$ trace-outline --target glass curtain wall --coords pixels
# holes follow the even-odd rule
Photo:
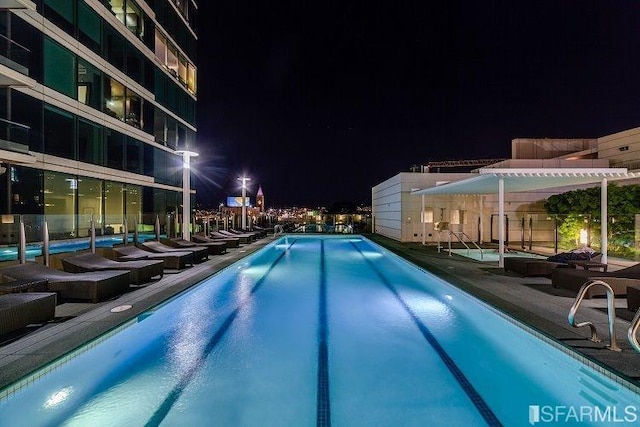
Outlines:
[[[133,232],[135,224],[142,224],[142,209],[143,203],[142,198],[143,192],[141,186],[127,185],[126,188],[126,209],[127,227],[129,232]]]
[[[102,234],[103,226],[103,211],[102,207],[103,185],[103,181],[98,179],[84,177],[78,180],[78,237],[85,237],[90,235],[90,222],[93,217],[95,222],[96,234]]]
[[[44,171],[44,210],[45,218],[47,222],[51,239],[65,239],[77,237],[76,207],[78,179],[75,176],[51,171]]]
[[[124,184],[110,181],[105,181],[104,201],[105,215],[105,229],[104,234],[123,233],[124,204]]]

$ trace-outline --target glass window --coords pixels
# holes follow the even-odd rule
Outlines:
[[[142,82],[143,70],[142,71],[143,64],[143,58],[141,54],[134,48],[130,46],[126,51],[126,74],[137,82]]]
[[[166,156],[164,151],[159,149],[154,149],[154,158],[153,162],[154,166],[154,174],[155,182],[163,184],[167,184],[167,165]]]
[[[135,35],[139,38],[143,40],[144,34],[144,21],[142,12],[138,6],[132,1],[128,0],[126,4],[125,26]]]
[[[172,74],[177,77],[178,73],[178,55],[177,51],[173,46],[169,45],[167,51],[167,60],[166,65],[170,72]]]
[[[44,14],[46,18],[54,23],[68,33],[73,35],[74,11],[74,1],[66,0],[45,0]]]
[[[10,181],[11,189],[11,212],[14,214],[43,214],[43,171],[41,170],[18,166],[12,166],[13,173],[11,174],[12,178]]]
[[[125,70],[124,63],[126,41],[118,34],[113,30],[108,30],[106,31],[104,47],[106,57],[109,63],[110,63],[120,70]]]
[[[126,152],[126,170],[130,172],[135,173],[141,174],[143,170],[143,143],[131,137],[127,137]]]
[[[191,64],[188,65],[187,85],[188,89],[191,93],[196,94],[197,92],[197,84],[196,80],[197,72],[195,67]]]
[[[115,169],[123,170],[124,146],[124,135],[113,130],[105,128],[105,132],[106,160],[106,166]]]
[[[97,13],[83,1],[78,1],[78,37],[81,42],[95,52],[99,54],[101,47],[101,19]]]
[[[44,171],[44,210],[45,218],[48,224],[51,239],[54,240],[76,237],[77,230],[76,221],[76,194],[78,181],[76,176],[50,171]]]
[[[156,106],[154,109],[154,131],[155,141],[161,144],[166,145],[167,138],[166,131],[166,113]]]
[[[136,93],[129,89],[126,89],[126,104],[125,102],[126,110],[126,123],[137,128],[141,128],[142,116],[142,98]]]
[[[49,87],[75,99],[75,76],[76,72],[75,61],[75,56],[69,51],[57,43],[45,36],[44,43],[44,84]]]
[[[167,119],[166,142],[167,146],[175,150],[178,146],[178,140],[177,121],[171,116],[167,115]]]
[[[90,122],[80,119],[78,122],[78,159],[81,161],[99,165],[103,165],[103,156],[102,131],[101,127]]]
[[[188,76],[187,74],[188,64],[185,58],[181,56],[180,57],[179,64],[179,68],[178,72],[180,81],[185,85],[187,85]]]
[[[126,201],[125,210],[129,231],[134,231],[134,219],[138,224],[142,224],[142,211],[143,203],[142,199],[143,193],[141,186],[131,185],[127,184],[125,188],[125,195]]]
[[[77,93],[78,101],[99,110],[101,105],[102,72],[88,63],[79,58],[78,62],[77,81]]]
[[[106,181],[105,184],[104,198],[105,218],[105,234],[123,233],[124,204],[124,184],[110,181]]]
[[[79,237],[85,237],[90,235],[91,219],[94,219],[97,234],[101,234],[103,227],[102,209],[103,185],[103,180],[85,177],[81,177],[78,181],[78,233]]]
[[[148,176],[154,176],[155,171],[154,166],[154,153],[157,149],[150,145],[144,143],[144,168],[143,173]]]
[[[125,86],[108,77],[105,78],[104,93],[104,112],[109,115],[123,121],[125,120]]]
[[[155,35],[155,55],[158,60],[162,65],[166,65],[167,46],[167,42],[165,37],[163,37],[161,33],[156,28]]]
[[[53,155],[69,159],[75,159],[75,143],[74,116],[70,113],[64,111],[48,105],[46,105],[44,111],[44,153]]]

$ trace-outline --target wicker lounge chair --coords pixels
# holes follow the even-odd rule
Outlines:
[[[552,271],[551,279],[553,287],[567,289],[574,291],[577,293],[584,283],[590,280],[602,280],[612,287],[616,295],[626,295],[628,286],[636,285],[640,285],[640,263],[626,268],[611,272],[604,272],[570,268],[557,268]],[[594,296],[602,296],[606,295],[605,289],[600,286],[594,286],[589,289],[585,297],[590,298]]]
[[[182,269],[189,265],[189,266],[193,265],[193,261],[194,257],[193,252],[186,252],[156,253],[144,250],[134,246],[128,245],[126,246],[114,247],[113,251],[116,255],[118,261],[144,260],[148,259],[153,260],[163,260],[164,268],[169,269]]]
[[[225,242],[228,248],[236,248],[240,246],[240,239],[231,237],[226,238],[222,237],[212,238],[200,235],[193,235],[192,240],[196,243],[224,242]]]
[[[48,288],[47,289],[48,281],[46,280],[24,280],[26,279],[19,280],[0,274],[0,295],[5,294],[27,292],[47,292]]]
[[[160,253],[185,252],[189,252],[193,253],[193,260],[196,262],[200,262],[204,260],[208,259],[208,254],[209,252],[207,248],[194,247],[192,248],[175,248],[159,242],[157,241],[147,241],[140,244],[139,245],[140,248],[151,252]]]
[[[216,232],[211,232],[211,236],[214,238],[237,238],[241,244],[247,244],[251,243],[254,239],[254,237],[250,235],[236,235],[232,233],[224,232],[224,230],[220,230]]]
[[[245,240],[246,243],[251,243],[255,241],[257,237],[253,234],[249,233],[245,233],[233,232],[224,230],[220,230],[217,232],[227,237],[237,237]]]
[[[65,271],[72,273],[79,273],[93,271],[116,270],[125,270],[130,272],[130,277],[133,284],[138,285],[148,282],[154,277],[162,278],[164,270],[164,262],[161,260],[135,260],[118,262],[92,253],[87,253],[79,255],[62,258],[62,263]]]
[[[172,238],[170,239],[161,239],[161,243],[165,244],[172,247],[179,248],[190,249],[199,247],[201,248],[205,248],[208,250],[208,254],[213,255],[217,255],[221,254],[226,253],[227,248],[227,244],[224,242],[219,242],[201,243],[191,242],[181,238]]]
[[[0,336],[23,328],[30,324],[39,324],[51,320],[55,317],[56,297],[55,293],[48,292],[44,293],[21,293],[0,295]]]
[[[99,271],[83,273],[71,273],[54,269],[34,262],[28,262],[24,264],[19,264],[0,269],[0,274],[19,280],[48,280],[48,291],[57,292],[60,298],[74,300],[87,300],[95,303],[120,295],[127,291],[131,280],[129,272],[125,271]]]

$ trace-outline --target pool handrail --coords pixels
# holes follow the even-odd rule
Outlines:
[[[461,231],[449,231],[448,236],[448,241],[449,257],[452,253],[451,242],[451,236],[453,235],[466,247],[468,256],[470,252],[470,248],[464,241],[461,237],[462,236],[466,237],[480,252],[480,259],[483,260],[483,251],[481,247],[476,243],[465,233]]]
[[[637,331],[640,326],[640,309],[638,309],[635,314],[631,322],[627,332],[627,338],[630,344],[633,349],[640,353],[640,343],[639,343],[636,335]]]
[[[568,317],[568,321],[570,326],[577,328],[588,326],[591,332],[591,336],[590,340],[593,342],[601,342],[597,335],[597,331],[592,322],[587,321],[575,324],[575,316],[579,307],[584,299],[588,289],[593,286],[602,286],[606,289],[607,303],[608,323],[610,343],[607,347],[609,350],[618,352],[623,350],[618,346],[615,331],[615,294],[611,286],[604,281],[595,279],[597,280],[589,280],[582,285],[570,310]]]

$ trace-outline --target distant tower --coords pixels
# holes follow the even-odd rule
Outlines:
[[[264,195],[261,186],[259,186],[256,196],[256,205],[259,211],[260,212],[264,212],[265,206]]]

